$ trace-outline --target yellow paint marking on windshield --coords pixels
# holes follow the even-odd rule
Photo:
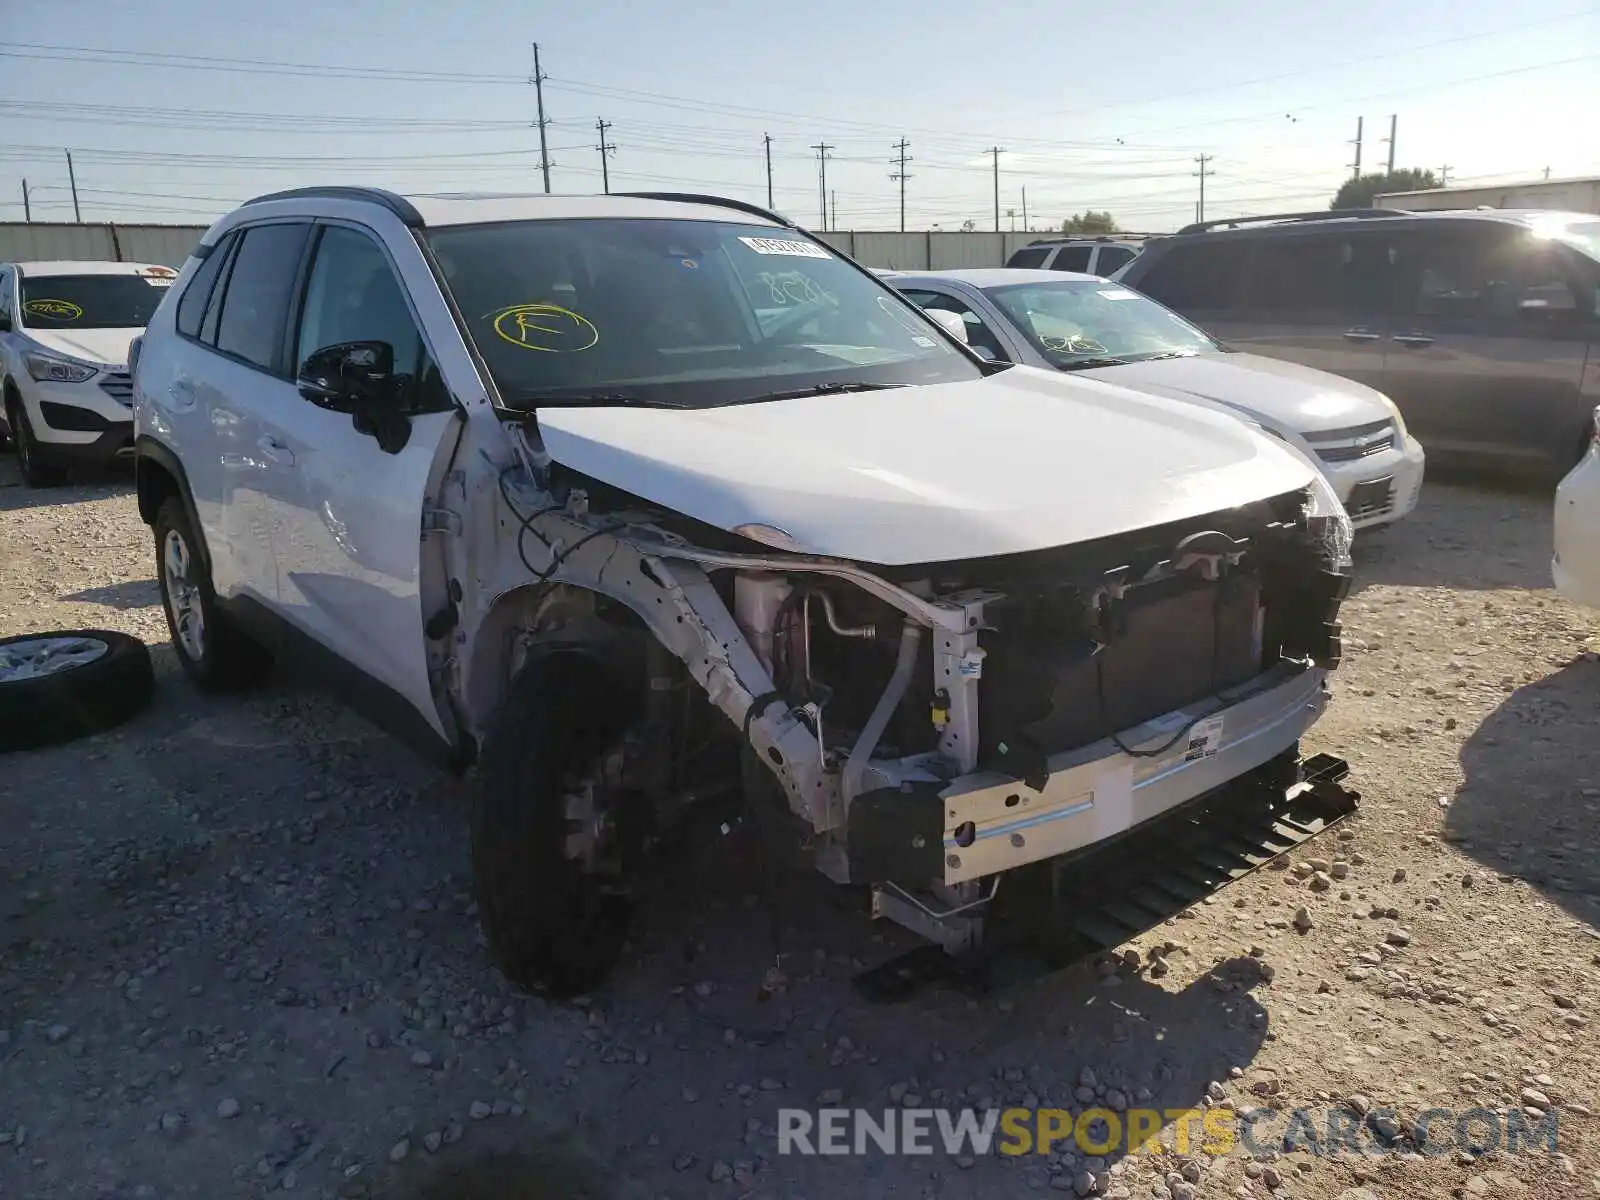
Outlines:
[[[563,353],[584,351],[598,344],[600,337],[598,330],[587,318],[571,310],[552,303],[530,303],[509,306],[486,316],[499,338],[523,349],[545,352]]]
[[[75,303],[56,299],[37,299],[26,302],[23,306],[24,311],[32,315],[58,320],[69,321],[78,319],[84,315],[84,310]]]

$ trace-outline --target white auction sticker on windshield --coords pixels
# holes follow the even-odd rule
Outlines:
[[[738,240],[759,254],[829,259],[831,255],[819,246],[810,242],[785,239],[740,236]]]
[[[1098,291],[1098,295],[1109,300],[1130,300],[1138,298],[1136,293],[1126,289],[1115,288],[1113,289],[1102,289]]]

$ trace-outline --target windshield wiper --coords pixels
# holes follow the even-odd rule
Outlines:
[[[506,395],[506,400],[518,405],[532,407],[574,407],[609,406],[675,409],[692,409],[700,406],[622,391],[578,393],[567,392],[553,393],[530,391],[512,391]]]
[[[734,403],[750,403],[783,400],[833,394],[882,390],[906,386],[898,383],[879,383],[863,381],[837,381],[814,385],[809,387],[771,392],[745,398]]]
[[[1155,353],[1141,357],[1138,361],[1146,362],[1197,356],[1199,352],[1190,350],[1173,350]]]
[[[1086,358],[1067,363],[1058,364],[1061,370],[1076,370],[1089,369],[1127,364],[1130,360],[1119,357],[1103,356]]]

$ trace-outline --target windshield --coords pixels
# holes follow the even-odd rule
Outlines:
[[[1207,352],[1222,349],[1211,337],[1155,302],[1127,288],[1105,281],[1047,281],[986,289],[987,294],[1050,361],[1061,367],[1109,358],[1131,361],[1155,357]]]
[[[19,321],[24,327],[51,330],[145,328],[177,272],[162,267],[163,275],[104,274],[21,277]]]
[[[507,404],[522,406],[543,400],[624,404],[631,402],[703,407],[778,397],[781,393],[941,383],[980,378],[982,370],[908,302],[804,234],[768,226],[654,219],[575,219],[440,228],[427,235],[466,326]]]

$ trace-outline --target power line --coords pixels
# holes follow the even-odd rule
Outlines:
[[[603,191],[609,195],[609,171],[608,160],[610,156],[615,154],[616,148],[615,144],[608,143],[606,134],[613,124],[602,119],[597,119],[596,125],[599,135],[600,143],[597,148],[600,154],[603,186]]]
[[[531,80],[536,92],[537,119],[540,147],[540,164],[545,195],[551,193],[550,164],[546,134],[548,122],[543,100],[543,85],[548,77],[541,71],[539,45],[535,42],[533,48],[534,72]]]
[[[898,168],[888,178],[899,183],[899,201],[900,231],[904,233],[906,224],[905,215],[906,183],[911,177],[906,171],[906,165],[912,159],[906,153],[909,143],[903,136],[896,145],[897,155],[891,162]]]

